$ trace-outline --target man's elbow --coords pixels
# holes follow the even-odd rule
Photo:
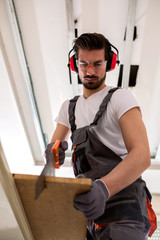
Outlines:
[[[148,169],[149,168],[151,164],[151,160],[150,151],[148,150],[149,151],[144,150],[143,153],[143,160],[144,158],[143,162],[144,170]]]

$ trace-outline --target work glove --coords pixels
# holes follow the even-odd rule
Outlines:
[[[65,152],[68,148],[68,144],[67,141],[61,141],[59,149],[59,165],[62,165],[64,162],[65,156]],[[45,156],[47,161],[51,158],[53,158],[53,156],[51,152],[51,149],[53,145],[55,142],[51,142],[53,143],[48,144],[46,149],[45,152]]]
[[[108,190],[106,185],[105,184],[102,180],[99,179],[94,182],[92,180],[91,189],[89,192],[77,195],[74,200],[74,206],[76,209],[81,211],[85,215],[87,219],[95,219],[99,217],[104,213],[105,209],[106,202],[109,198],[109,190]]]

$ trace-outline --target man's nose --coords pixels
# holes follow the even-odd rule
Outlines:
[[[86,69],[87,73],[90,75],[94,74],[95,73],[95,69],[93,65],[91,64],[89,64]]]

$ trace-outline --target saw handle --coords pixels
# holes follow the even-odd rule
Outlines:
[[[59,169],[59,149],[61,141],[62,140],[56,140],[54,144],[51,149],[51,152],[54,154],[55,166],[56,169]]]

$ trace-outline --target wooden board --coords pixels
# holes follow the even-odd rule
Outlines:
[[[76,179],[68,178],[46,177],[46,187],[41,194],[37,200],[34,199],[35,193],[35,184],[38,176],[29,175],[25,175],[15,174],[14,178],[21,200],[23,205],[35,240],[72,240],[70,239],[79,240],[85,240],[87,220],[81,212],[76,210],[73,206],[73,202],[75,195],[89,190],[91,185],[91,179],[84,179],[80,178]]]

